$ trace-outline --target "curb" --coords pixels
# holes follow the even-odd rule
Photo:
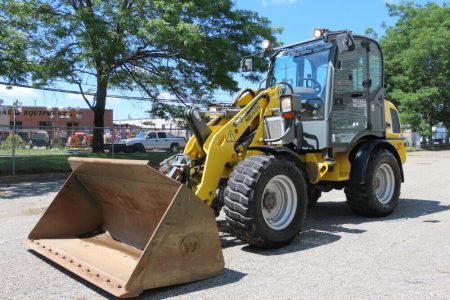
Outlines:
[[[3,183],[16,183],[23,182],[36,181],[40,181],[44,182],[46,181],[66,179],[71,174],[69,173],[52,173],[48,174],[33,174],[27,175],[5,176],[0,176],[0,184]]]

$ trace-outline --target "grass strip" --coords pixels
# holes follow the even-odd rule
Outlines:
[[[71,170],[67,160],[71,156],[97,158],[112,158],[111,154],[105,153],[82,153],[77,155],[62,154],[50,155],[24,156],[16,157],[16,175],[42,174],[53,173],[70,172]],[[146,153],[116,153],[114,157],[118,159],[148,160],[152,166],[158,166],[161,161],[173,155],[173,153],[167,152],[148,152]],[[0,157],[0,176],[12,175],[12,157]]]

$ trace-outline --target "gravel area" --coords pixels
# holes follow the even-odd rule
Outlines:
[[[374,219],[355,216],[348,208],[342,190],[325,193],[315,208],[309,209],[303,232],[288,246],[274,251],[262,251],[251,248],[225,233],[220,233],[225,259],[225,272],[219,276],[198,282],[148,291],[141,295],[140,299],[163,299],[175,297],[182,299],[335,299],[450,299],[450,151],[423,152],[409,153],[407,163],[404,167],[406,181],[402,186],[401,200],[395,212],[386,218]],[[65,181],[59,179],[6,183],[0,178],[0,299],[104,299],[112,297],[85,281],[28,251],[22,242]]]

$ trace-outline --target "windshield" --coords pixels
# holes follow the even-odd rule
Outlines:
[[[139,132],[136,136],[136,138],[145,138],[147,133],[145,132]]]
[[[323,118],[323,110],[325,101],[326,89],[326,82],[330,51],[330,46],[326,45],[309,45],[283,51],[276,55],[273,74],[273,84],[281,82],[287,82],[292,86],[295,94],[299,95],[302,100],[302,117],[306,120],[314,120]]]

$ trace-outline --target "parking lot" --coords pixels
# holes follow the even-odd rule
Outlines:
[[[287,247],[270,251],[255,250],[225,233],[221,233],[225,262],[225,272],[219,276],[194,283],[148,291],[141,295],[141,299],[161,299],[175,297],[182,299],[349,299],[450,299],[450,151],[410,152],[404,169],[406,182],[402,185],[401,199],[395,212],[389,217],[378,219],[365,218],[354,215],[346,205],[344,193],[340,190],[325,194],[314,208],[308,210],[304,231]],[[30,181],[18,183],[2,183],[0,178],[0,299],[104,299],[111,296],[83,280],[28,251],[22,242],[63,183],[63,179],[54,179],[46,181]]]

